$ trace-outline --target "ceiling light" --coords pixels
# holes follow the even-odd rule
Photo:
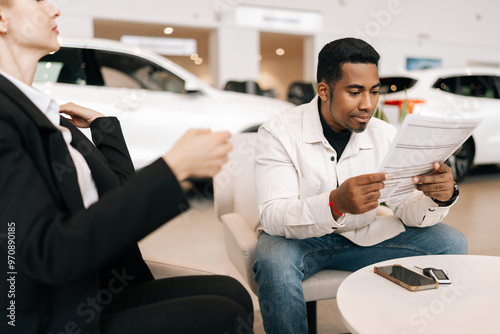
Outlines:
[[[169,35],[173,33],[174,29],[171,27],[166,27],[164,30],[164,34]]]
[[[276,50],[276,54],[279,56],[283,56],[285,54],[285,50],[281,48],[279,48]]]
[[[196,53],[194,53],[190,55],[190,59],[194,61],[195,60],[199,58],[199,55]]]
[[[203,59],[202,58],[198,58],[194,60],[194,63],[197,65],[201,65],[203,63]]]

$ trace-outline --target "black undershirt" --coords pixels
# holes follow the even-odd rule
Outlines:
[[[325,137],[328,141],[332,147],[337,153],[337,161],[339,161],[342,154],[350,139],[351,131],[347,129],[340,132],[337,132],[330,128],[330,127],[326,122],[322,115],[321,110],[321,99],[318,99],[318,107],[321,124],[323,129],[323,133]]]

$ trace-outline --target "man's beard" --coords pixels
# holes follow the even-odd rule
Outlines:
[[[345,125],[347,129],[353,133],[359,133],[363,132],[366,128],[367,127],[367,123],[360,123],[360,128],[356,129],[351,128],[351,127],[346,124]]]

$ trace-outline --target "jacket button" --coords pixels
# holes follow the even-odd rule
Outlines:
[[[331,161],[335,161],[335,156],[331,156],[331,160],[330,158]]]

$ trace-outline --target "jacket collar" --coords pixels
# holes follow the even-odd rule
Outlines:
[[[319,116],[318,103],[319,96],[317,96],[310,102],[302,106],[304,109],[302,123],[302,141],[309,144],[321,142],[330,148],[330,146],[323,134],[323,130]],[[345,158],[358,152],[363,149],[371,149],[375,146],[367,132],[370,128],[371,123],[369,121],[367,128],[362,133],[352,133],[351,137],[342,156],[344,158]]]
[[[49,120],[27,96],[22,92],[9,80],[2,75],[0,75],[0,91],[4,96],[12,101],[19,106],[21,110],[27,114],[36,124],[40,128],[50,131],[58,131],[55,127]]]
[[[323,134],[323,130],[319,116],[319,111],[317,106],[319,97],[317,96],[310,102],[302,106],[305,109],[303,113],[302,128],[302,139],[304,143],[314,143],[327,141]]]

